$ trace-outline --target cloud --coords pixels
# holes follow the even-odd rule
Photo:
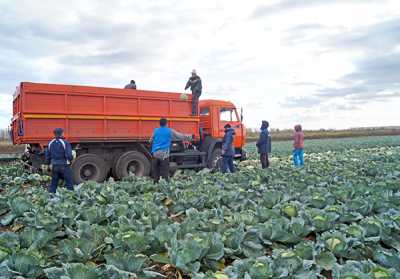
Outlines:
[[[127,35],[136,30],[134,26],[127,24],[113,23],[106,19],[102,19],[98,17],[94,16],[81,15],[72,21],[61,21],[56,19],[54,24],[50,24],[49,20],[55,18],[38,18],[34,15],[23,21],[18,20],[18,15],[14,14],[14,17],[10,16],[1,18],[0,21],[1,26],[0,33],[1,37],[8,36],[12,36],[17,39],[24,39],[31,38],[70,43],[82,43],[89,42],[92,40],[119,37]]]
[[[350,2],[351,4],[358,3],[362,4],[369,3],[378,3],[387,2],[384,0],[351,0],[353,1],[345,0],[326,1],[316,0],[281,0],[269,5],[261,5],[256,8],[253,12],[251,16],[253,18],[259,18],[274,15],[281,13],[299,9],[316,7],[320,6],[333,5],[341,3],[345,3],[346,4]]]
[[[360,102],[381,101],[399,97],[398,93],[400,90],[400,83],[399,79],[400,71],[400,53],[394,53],[382,56],[365,58],[356,63],[356,70],[352,73],[346,75],[337,81],[345,87],[333,88],[328,87],[320,89],[318,94],[316,96],[327,98],[341,97]],[[386,92],[386,94],[382,94],[382,92]]]
[[[308,108],[333,102],[340,100],[346,102],[346,110],[353,107],[360,105],[378,101],[385,102],[399,97],[400,87],[400,53],[396,48],[400,43],[400,18],[397,18],[357,28],[347,32],[327,32],[310,35],[304,33],[312,32],[320,28],[330,29],[319,26],[307,26],[299,25],[287,31],[293,34],[293,41],[302,42],[310,41],[317,42],[324,47],[328,48],[330,52],[343,51],[347,53],[353,50],[357,51],[358,55],[353,60],[354,69],[351,73],[346,74],[335,80],[336,86],[321,86],[316,85],[312,93],[307,96],[296,99],[291,99],[287,98],[282,104],[286,107],[299,107]],[[336,107],[340,110],[344,107]]]
[[[252,110],[260,110],[264,109],[264,105],[262,103],[258,102],[249,102],[245,104],[245,106]]]
[[[255,0],[252,4],[234,1],[227,6],[221,1],[205,0],[199,5],[192,1],[168,1],[160,0],[135,2],[123,0],[108,1],[76,0],[57,2],[50,0],[33,1],[28,0],[2,0],[0,4],[0,94],[11,94],[20,81],[76,84],[115,87],[122,87],[131,79],[135,79],[141,89],[182,92],[191,69],[196,68],[202,78],[204,89],[203,98],[226,99],[245,109],[246,125],[258,127],[260,115],[267,113],[277,126],[283,127],[292,122],[289,117],[306,113],[309,120],[317,126],[322,112],[314,113],[316,108],[330,108],[339,113],[379,100],[378,106],[389,100],[398,100],[398,86],[395,80],[398,72],[396,50],[400,52],[399,35],[399,17],[396,13],[396,1],[369,1],[273,0],[269,1]],[[296,112],[282,120],[277,116],[286,109]],[[12,105],[7,101],[1,103],[9,112]],[[0,126],[8,125],[8,121],[0,120]]]
[[[370,54],[379,53],[383,54],[390,50],[400,42],[400,18],[395,18],[393,19],[387,20],[370,25],[358,28],[355,30],[349,30],[346,32],[341,32],[332,36],[328,36],[327,38],[321,38],[323,44],[331,47],[331,50],[343,49],[348,50],[354,49],[367,51]]]
[[[343,82],[348,82],[363,81],[367,84],[378,86],[399,86],[400,84],[399,76],[400,70],[400,53],[391,53],[381,56],[377,56],[367,57],[361,60],[356,63],[357,69],[355,72],[347,75],[342,78]],[[400,44],[400,37],[398,42]]]
[[[391,50],[399,44],[400,40],[400,17],[390,19],[381,21],[371,24],[355,28],[350,28],[339,25],[333,26],[326,26],[319,24],[300,24],[286,30],[286,38],[282,41],[288,45],[292,45],[304,43],[317,43],[322,47],[324,47],[324,52],[334,52],[343,51],[348,52],[354,50],[367,52],[370,55],[384,54]]]
[[[11,117],[12,115],[12,96],[9,94],[0,94],[0,105],[1,103],[0,110],[0,129],[9,126]]]
[[[315,0],[293,0],[282,0],[273,4],[267,5],[262,5],[258,7],[253,11],[252,16],[254,18],[258,18],[272,15],[276,15],[277,13],[284,12],[296,9],[303,8],[312,7],[312,6],[324,4],[323,1]]]
[[[316,42],[321,43],[321,40],[327,36],[327,34],[332,34],[332,33],[336,34],[342,31],[344,27],[339,27],[325,26],[321,24],[301,24],[290,28],[284,31],[285,36],[283,40],[282,40],[285,45],[294,46],[301,44],[308,43]]]
[[[61,64],[82,65],[92,66],[95,65],[105,65],[103,64],[111,65],[126,64],[131,63],[133,64],[144,60],[151,55],[145,51],[147,50],[139,49],[134,51],[136,52],[120,51],[108,52],[95,55],[88,54],[87,56],[81,55],[69,55],[60,57],[59,61]]]
[[[225,84],[220,84],[216,86],[214,87],[212,87],[207,90],[207,95],[214,96],[218,98],[222,98],[221,96],[228,98],[237,95],[239,92],[239,88],[241,87],[235,87],[235,84],[231,84],[223,85]]]
[[[336,104],[338,105],[334,105],[330,108],[335,111],[335,110],[344,111],[354,111],[360,109],[360,107],[355,105],[343,104]]]
[[[322,98],[321,98],[317,96],[305,96],[301,97],[288,97],[280,104],[287,108],[311,108],[319,105],[323,102]]]
[[[291,82],[287,84],[293,86],[315,87],[320,87],[321,85],[317,83],[313,82],[306,82],[300,81],[302,82]]]
[[[9,120],[10,118],[10,113],[8,112],[4,112],[0,111],[0,116],[1,118],[5,118]]]

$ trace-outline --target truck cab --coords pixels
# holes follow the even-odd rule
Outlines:
[[[238,113],[237,109],[234,104],[228,101],[214,100],[203,100],[199,102],[200,120],[200,126],[202,138],[209,141],[213,140],[214,149],[221,144],[224,133],[224,126],[229,123],[235,131],[234,145],[236,153],[235,158],[245,158],[245,153],[243,149],[246,137],[246,131],[242,121],[242,115]]]

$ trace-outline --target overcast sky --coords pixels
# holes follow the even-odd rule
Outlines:
[[[20,81],[77,84],[113,87],[122,87],[132,78],[141,89],[182,92],[191,70],[195,67],[203,81],[203,98],[231,100],[239,107],[243,107],[246,126],[258,127],[262,119],[269,120],[272,128],[288,128],[299,122],[307,129],[394,125],[399,125],[400,89],[400,0],[308,0],[220,1],[216,0],[186,1],[80,0],[57,1],[45,0],[0,0],[0,127],[7,127],[11,118],[12,94]]]

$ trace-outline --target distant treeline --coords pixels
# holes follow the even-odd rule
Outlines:
[[[10,129],[8,128],[4,129],[0,129],[0,141],[9,141],[11,140],[10,135]]]
[[[305,130],[304,133],[306,139],[312,139],[335,138],[362,137],[369,136],[381,136],[400,135],[400,126],[398,127],[382,127],[360,128],[355,128],[343,130],[324,129],[316,130]],[[287,130],[271,129],[271,136],[273,140],[277,141],[292,140],[293,130]],[[257,139],[260,133],[255,129],[247,129],[247,141],[253,141]]]
[[[383,127],[361,128],[355,128],[343,130],[324,129],[316,130],[306,130],[304,131],[306,139],[338,138],[356,137],[373,136],[379,136],[400,135],[400,126],[398,127]],[[273,140],[279,141],[288,140],[292,139],[293,131],[291,130],[287,130],[271,129],[271,135]],[[247,129],[247,137],[248,141],[253,141],[257,139],[260,133],[255,129]],[[10,141],[10,129],[0,129],[0,141]]]

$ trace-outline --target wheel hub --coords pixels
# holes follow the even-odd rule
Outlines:
[[[133,161],[129,163],[127,168],[128,172],[129,174],[129,172],[135,174],[136,174],[137,169],[137,165],[138,163],[134,161]]]
[[[85,180],[89,180],[96,176],[97,172],[97,167],[91,164],[87,164],[87,165],[82,166],[80,173],[82,178]]]

